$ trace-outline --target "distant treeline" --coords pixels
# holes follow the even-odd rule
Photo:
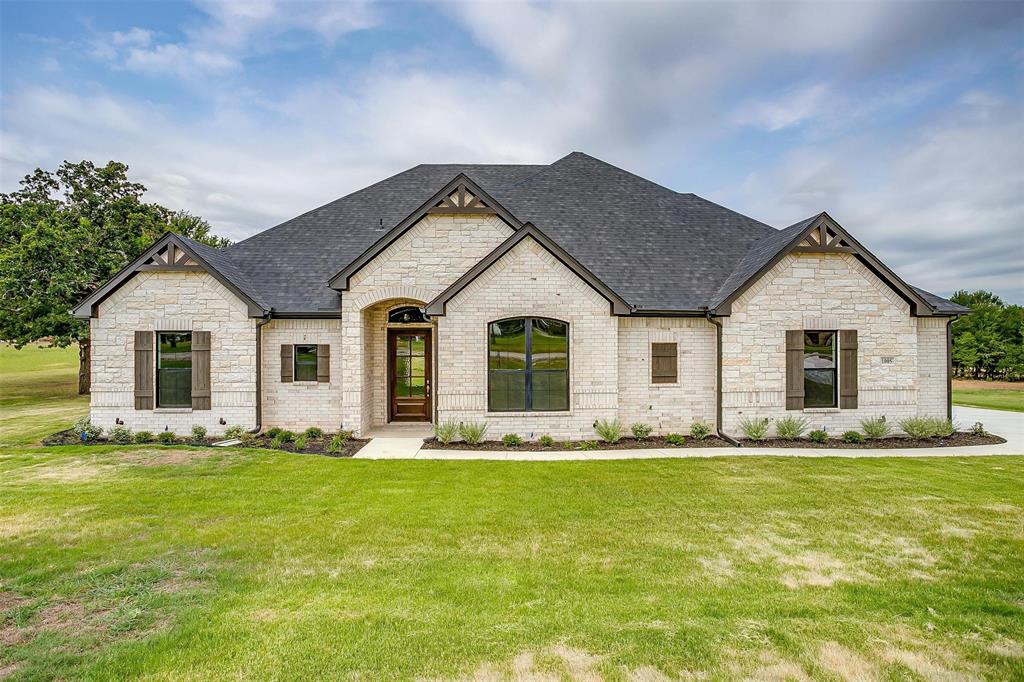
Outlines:
[[[970,292],[962,290],[954,294],[950,300],[972,309],[972,314],[964,316],[952,325],[953,345],[952,361],[955,375],[980,379],[1024,380],[1024,307],[1005,303],[993,293],[981,290]]]

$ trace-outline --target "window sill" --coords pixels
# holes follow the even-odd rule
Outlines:
[[[558,417],[571,416],[573,413],[571,409],[567,411],[521,411],[517,412],[513,411],[485,412],[485,417],[535,417],[554,416]]]
[[[158,407],[153,411],[157,413],[168,414],[185,414],[192,413],[193,409],[189,407],[179,407],[171,408],[163,407],[165,408]]]
[[[803,411],[805,413],[837,413],[841,412],[841,409],[837,407],[830,407],[826,408],[822,407],[823,408],[804,408]]]
[[[648,384],[652,388],[677,388],[681,386],[681,382],[664,382],[658,383],[652,382]]]

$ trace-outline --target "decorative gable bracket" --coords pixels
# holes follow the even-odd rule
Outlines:
[[[814,226],[794,248],[794,252],[817,253],[834,253],[838,252],[855,253],[856,249],[850,244],[835,230],[826,222]]]
[[[153,254],[142,264],[137,267],[137,271],[204,271],[203,267],[198,264],[188,253],[172,241],[167,243],[163,248]]]
[[[497,214],[496,210],[487,204],[482,197],[478,196],[465,182],[460,182],[453,191],[445,196],[438,202],[426,211],[430,214]]]

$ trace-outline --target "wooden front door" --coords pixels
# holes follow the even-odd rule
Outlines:
[[[431,403],[431,329],[388,329],[389,421],[430,421],[432,412]]]

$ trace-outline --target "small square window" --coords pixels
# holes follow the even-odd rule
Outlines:
[[[294,345],[294,381],[317,381],[317,345]]]
[[[651,382],[657,384],[678,382],[678,343],[651,343]]]

